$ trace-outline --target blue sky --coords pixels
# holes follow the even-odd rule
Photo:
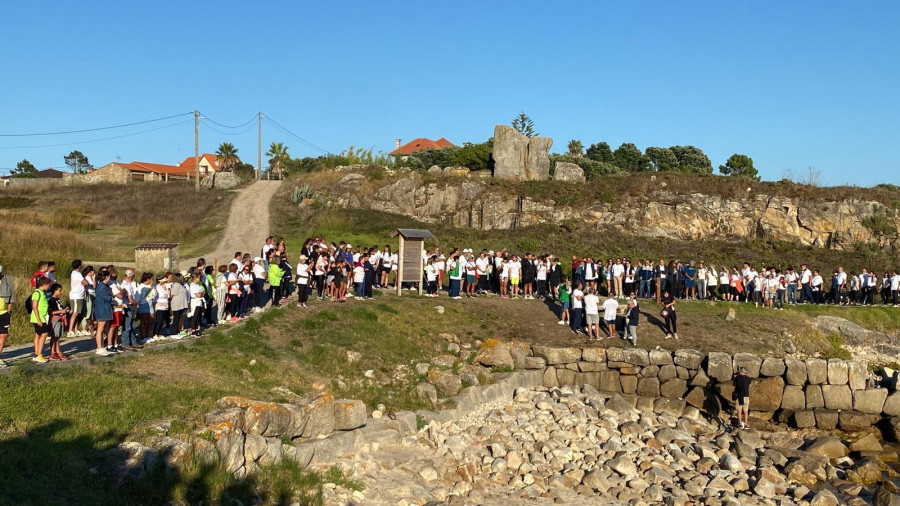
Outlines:
[[[554,151],[563,151],[570,138],[587,144],[604,140],[614,147],[632,141],[640,147],[694,144],[705,151],[716,167],[734,152],[751,155],[764,179],[780,179],[786,170],[804,174],[812,166],[827,184],[900,183],[896,148],[900,135],[900,57],[900,3],[784,2],[767,5],[729,2],[304,2],[196,2],[15,2],[4,6],[0,30],[0,134],[77,130],[158,118],[196,110],[225,125],[242,125],[260,110],[297,135],[328,151],[339,152],[352,145],[391,151],[395,138],[445,137],[456,143],[487,140],[496,123],[507,123],[523,109],[534,119],[538,132],[554,138]],[[25,157],[40,168],[63,166],[63,156],[73,149],[82,150],[96,166],[118,159],[176,163],[193,153],[193,126],[188,115],[173,120],[108,131],[45,137],[0,137],[0,167],[9,168]],[[221,141],[233,141],[246,161],[256,163],[256,129],[225,136],[201,124],[201,150],[213,152]],[[284,141],[293,156],[317,155],[316,150],[264,123],[263,142]],[[160,127],[168,128],[111,140],[98,140]],[[211,126],[223,132],[243,131]]]

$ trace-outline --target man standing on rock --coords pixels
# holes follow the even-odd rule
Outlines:
[[[749,392],[750,380],[747,375],[747,371],[745,367],[740,367],[738,373],[735,377],[734,382],[734,391],[732,396],[736,403],[737,416],[740,429],[746,429],[749,422],[749,405],[750,401]]]

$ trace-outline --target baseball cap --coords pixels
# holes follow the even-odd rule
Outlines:
[[[132,276],[135,274],[134,270],[130,269],[127,269],[125,272],[125,276],[128,277]]]
[[[259,262],[263,260],[261,257],[255,257],[254,260],[254,262]]]

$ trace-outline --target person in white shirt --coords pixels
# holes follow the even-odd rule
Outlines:
[[[599,297],[595,294],[595,290],[592,288],[587,288],[587,294],[583,296],[583,306],[587,328],[588,340],[600,339],[599,332],[600,317],[599,316]]]
[[[620,258],[616,258],[616,263],[611,266],[611,275],[614,282],[614,289],[609,292],[614,292],[616,297],[624,299],[623,287],[624,267]]]
[[[381,257],[380,282],[381,287],[388,287],[389,283],[389,276],[392,270],[393,255],[390,246],[386,244],[382,253],[381,252]]]
[[[427,293],[426,296],[431,297],[438,297],[437,290],[437,270],[434,264],[436,257],[431,255],[427,260],[427,262],[424,268],[425,274],[426,289]]]
[[[80,271],[82,264],[81,260],[77,259],[72,261],[72,272],[70,278],[71,283],[69,296],[71,313],[67,337],[72,338],[78,336],[86,336],[91,334],[85,330],[76,332],[75,329],[78,324],[85,314],[85,303],[86,291],[85,287],[88,283]]]
[[[848,280],[847,273],[845,272],[843,267],[838,267],[837,276],[837,288],[834,295],[834,304],[838,305],[840,304],[845,305],[847,304],[846,297],[846,293],[848,286]]]
[[[434,262],[434,266],[437,272],[437,287],[438,291],[443,290],[443,282],[445,274],[446,264],[446,258],[443,254],[439,254]]]
[[[607,325],[608,339],[612,339],[613,335],[619,336],[616,327],[616,321],[619,304],[611,293],[603,304],[604,314],[604,319]]]
[[[800,303],[806,303],[806,304],[814,302],[813,293],[811,285],[811,282],[813,275],[812,273],[806,264],[802,264],[800,271],[800,286],[801,292],[800,299]]]
[[[518,255],[513,255],[511,260],[508,264],[509,276],[509,287],[511,288],[512,298],[514,299],[518,299],[518,293],[521,270],[522,266]]]
[[[503,300],[509,298],[507,293],[509,278],[509,263],[506,258],[502,258],[500,265],[498,269],[499,273],[500,292],[500,296]]]
[[[489,287],[488,272],[488,267],[490,263],[490,259],[487,255],[487,250],[483,250],[475,261],[475,267],[477,275],[477,284],[476,284],[478,293],[482,294],[487,292]]]
[[[307,304],[309,291],[309,285],[311,277],[310,266],[306,255],[301,254],[296,268],[296,281],[298,292],[298,301],[297,306],[305,308],[309,306]]]
[[[582,290],[583,286],[581,282],[577,282],[571,294],[571,303],[572,307],[571,318],[571,328],[573,333],[576,334],[582,330],[583,305],[584,293]]]
[[[463,275],[463,270],[460,261],[459,251],[455,250],[450,253],[450,259],[447,265],[447,269],[450,281],[450,285],[449,294],[451,298],[456,300],[461,299],[460,292],[461,282]]]
[[[898,298],[900,298],[900,274],[894,269],[890,278],[890,289],[891,299],[893,307],[898,307]]]
[[[813,274],[809,283],[812,295],[812,302],[816,304],[821,304],[823,301],[822,286],[824,281],[818,270],[814,270]]]

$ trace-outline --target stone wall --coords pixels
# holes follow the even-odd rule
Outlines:
[[[65,174],[63,180],[66,185],[89,184],[109,183],[116,184],[126,184],[132,181],[131,172],[127,169],[122,167],[114,163],[110,163],[94,171],[84,174]]]
[[[60,178],[10,178],[2,180],[0,187],[19,188],[42,188],[56,186],[64,185],[64,179]]]
[[[746,367],[751,381],[750,408],[757,416],[768,419],[775,417],[799,428],[814,427],[829,429],[858,430],[869,427],[884,417],[900,416],[900,394],[897,390],[897,377],[887,378],[877,384],[863,363],[855,361],[761,357],[745,353],[729,354],[718,352],[703,353],[688,349],[671,352],[664,350],[577,347],[561,348],[533,346],[532,356],[544,359],[543,384],[548,387],[564,385],[590,385],[602,392],[622,394],[623,398],[631,398],[635,404],[645,403],[651,405],[662,403],[675,408],[692,405],[714,416],[723,416],[725,410],[731,411],[733,387],[732,378],[738,367]]]

